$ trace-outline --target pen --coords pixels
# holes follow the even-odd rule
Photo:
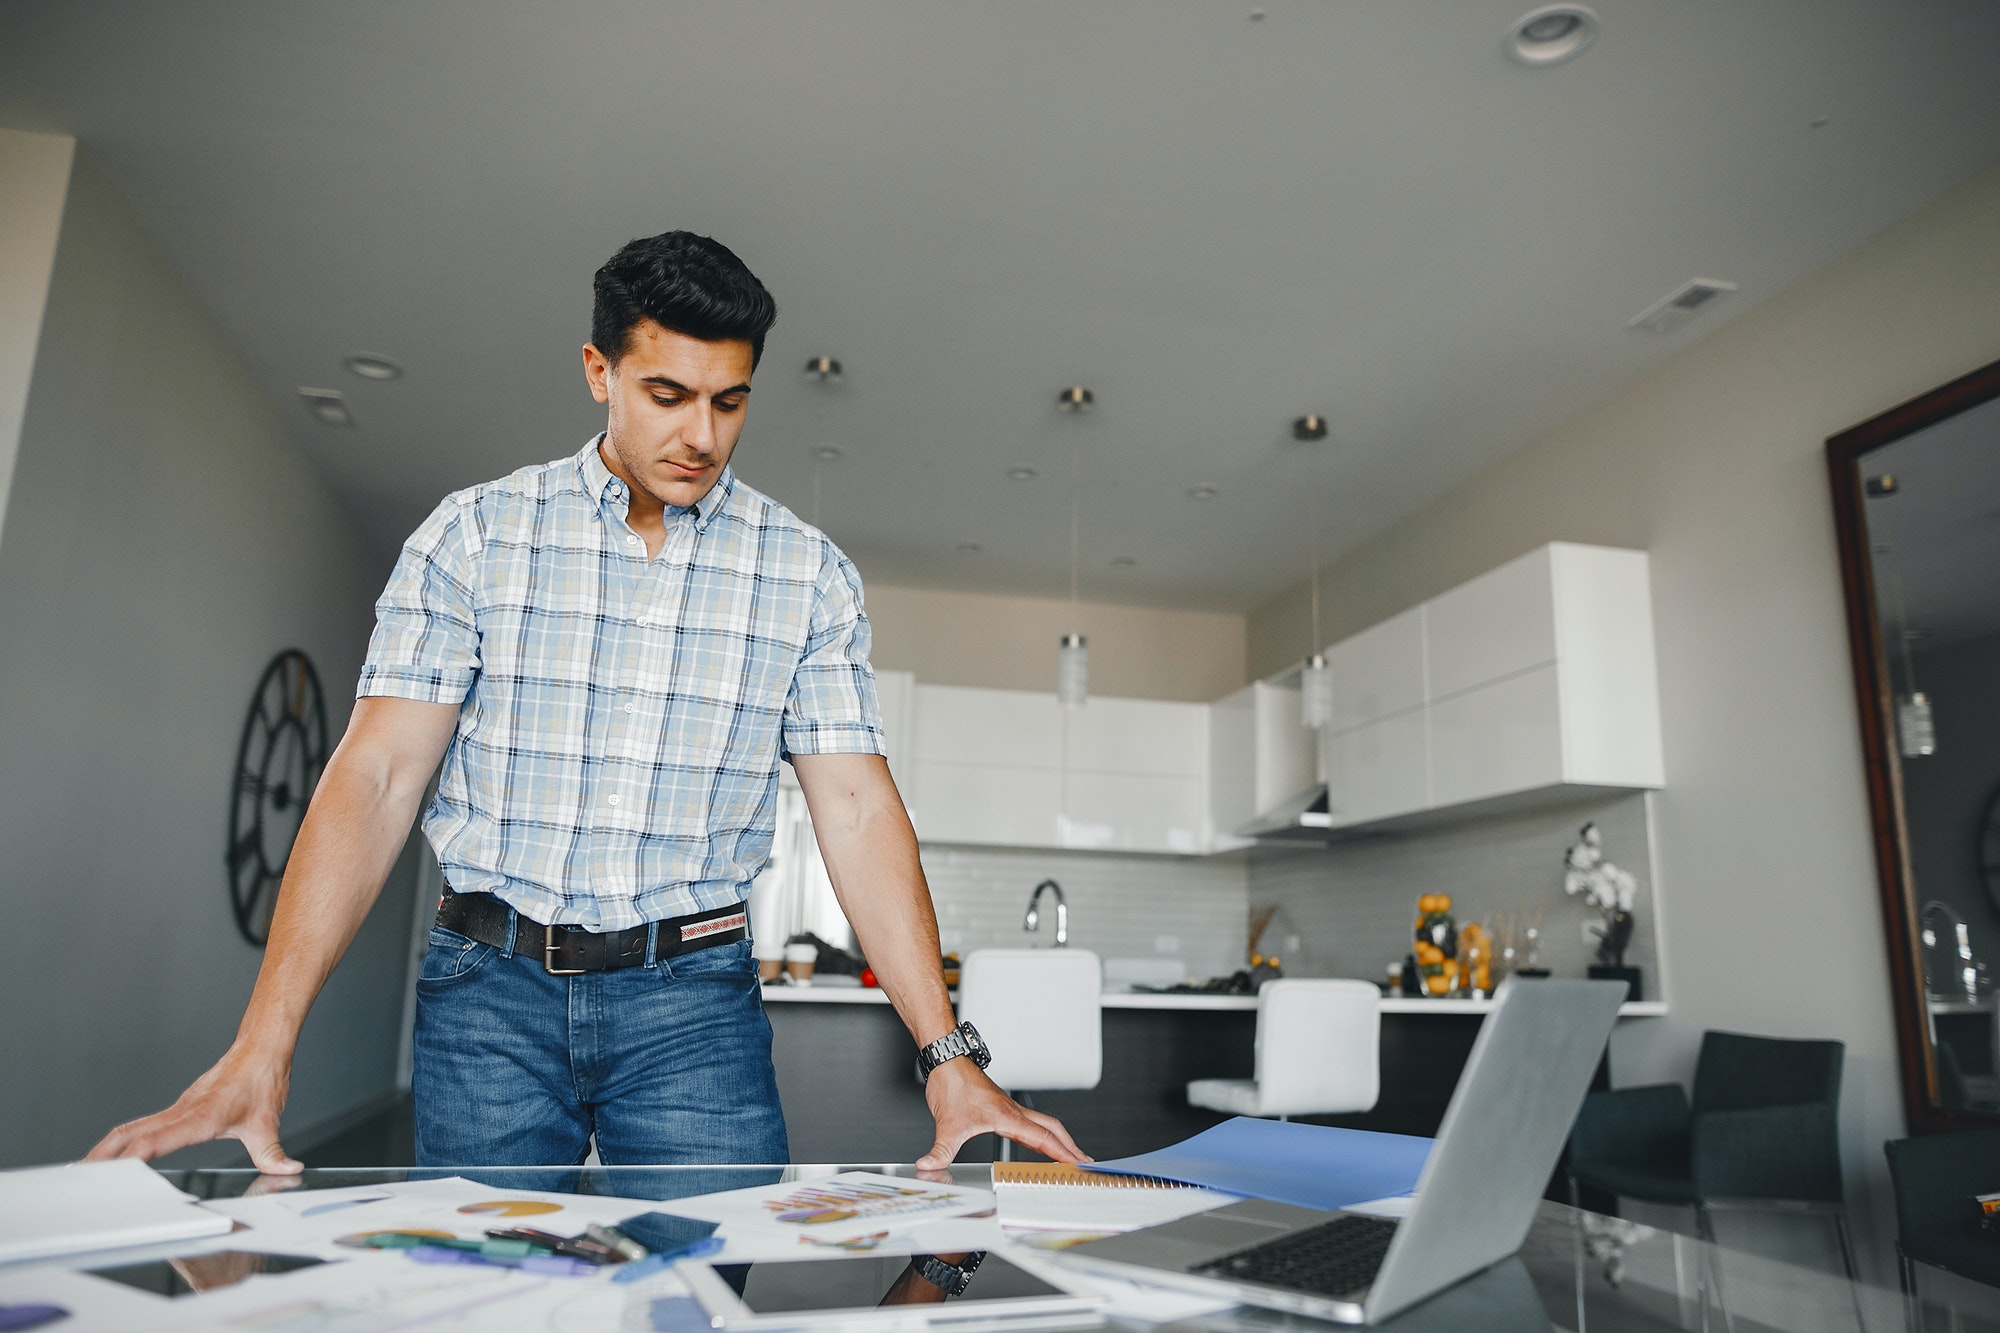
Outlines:
[[[499,1239],[471,1240],[414,1233],[387,1232],[369,1236],[364,1243],[369,1248],[407,1250],[422,1247],[471,1253],[490,1258],[525,1258],[537,1254],[539,1247],[529,1241],[520,1239]]]
[[[522,1241],[541,1247],[554,1253],[585,1260],[601,1265],[622,1262],[622,1256],[603,1245],[585,1238],[569,1238],[528,1227],[490,1228],[486,1234],[493,1239]]]
[[[520,1256],[490,1255],[471,1250],[430,1245],[420,1245],[405,1251],[408,1257],[420,1263],[443,1265],[477,1265],[513,1269],[524,1272],[551,1276],[572,1277],[589,1275],[597,1271],[597,1266],[586,1261],[565,1256],[536,1253]]]
[[[613,1274],[612,1281],[619,1283],[630,1283],[666,1269],[681,1259],[700,1258],[720,1251],[725,1245],[724,1239],[715,1235],[694,1241],[683,1247],[653,1253],[643,1259],[624,1264]]]
[[[639,1260],[647,1257],[648,1252],[644,1246],[622,1232],[593,1222],[586,1225],[585,1234],[591,1241],[612,1251],[627,1261]]]

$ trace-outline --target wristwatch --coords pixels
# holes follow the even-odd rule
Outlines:
[[[954,1265],[932,1255],[914,1255],[910,1262],[912,1268],[923,1280],[944,1292],[947,1298],[961,1296],[985,1257],[985,1253],[976,1251],[968,1254],[960,1264]]]
[[[983,1070],[991,1064],[991,1054],[974,1026],[969,1022],[961,1022],[957,1028],[921,1049],[916,1058],[917,1075],[920,1082],[927,1082],[929,1073],[949,1060],[962,1056],[969,1056],[978,1068]]]

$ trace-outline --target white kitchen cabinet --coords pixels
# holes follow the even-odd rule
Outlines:
[[[918,838],[921,842],[1030,847],[1060,846],[1059,821],[1061,814],[1059,775],[1054,769],[937,762],[919,759],[914,768],[914,793],[909,799],[909,809]]]
[[[1554,786],[1564,782],[1562,716],[1557,665],[1553,663],[1464,691],[1438,702],[1429,709],[1430,770],[1434,805],[1449,807],[1503,794]]]
[[[1448,591],[1424,605],[1429,700],[1447,698],[1462,691],[1553,662],[1557,654],[1551,546],[1545,546]]]
[[[920,841],[999,846],[1096,848],[1190,854],[1206,850],[1208,724],[1206,705],[1097,697],[1080,708],[1063,709],[1051,693],[918,685],[915,692],[915,760],[907,799]]]
[[[1081,707],[1060,710],[1066,760],[1072,770],[1118,774],[1200,776],[1207,763],[1206,705],[1169,701],[1094,697]]]
[[[1053,768],[1060,761],[1062,741],[1061,709],[1052,693],[1031,691],[918,684],[915,689],[915,752],[920,761]]]
[[[1098,773],[1072,770],[1066,777],[1066,807],[1059,825],[1062,845],[1069,848],[1195,854],[1206,851],[1206,782],[1198,775],[1154,775]]]
[[[1321,769],[1335,823],[1346,826],[1501,799],[1556,799],[1593,790],[1658,788],[1664,781],[1647,559],[1644,552],[1553,542],[1329,649],[1335,684],[1335,725],[1321,743]],[[1413,647],[1421,666],[1409,665]]]
[[[1333,680],[1333,731],[1344,731],[1423,706],[1427,699],[1424,607],[1419,606],[1382,622],[1329,648],[1326,653]]]
[[[1327,784],[1328,811],[1336,827],[1367,823],[1426,809],[1432,805],[1427,738],[1430,714],[1421,707],[1342,732],[1328,731],[1322,734],[1320,750],[1321,771]]]

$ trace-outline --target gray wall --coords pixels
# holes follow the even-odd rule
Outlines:
[[[1500,912],[1522,921],[1540,920],[1543,964],[1558,975],[1580,976],[1595,959],[1582,928],[1599,920],[1594,910],[1561,892],[1563,857],[1585,822],[1597,822],[1609,859],[1636,878],[1635,929],[1625,962],[1642,970],[1643,999],[1659,999],[1660,973],[1646,797],[1638,794],[1486,819],[1424,832],[1362,839],[1324,849],[1258,851],[1250,861],[1249,903],[1281,908],[1266,936],[1266,947],[1281,950],[1288,975],[1382,978],[1389,962],[1399,962],[1411,951],[1416,899],[1426,893],[1449,893],[1458,923],[1477,921],[1491,929]]]
[[[1906,816],[1918,905],[1935,898],[1949,903],[1968,923],[1975,955],[2000,980],[2000,917],[1983,881],[1978,860],[1980,827],[1990,803],[2000,796],[2000,634],[1917,655],[1916,679],[1933,700],[1938,739],[1935,755],[1902,761]],[[1948,967],[1951,960],[1941,955],[1935,963]],[[1944,975],[1938,983],[1949,988],[1952,978]]]
[[[1784,293],[1740,315],[1605,401],[1333,562],[1322,576],[1329,638],[1335,640],[1552,539],[1599,542],[1650,551],[1665,742],[1666,788],[1655,801],[1658,914],[1673,1012],[1667,1019],[1619,1026],[1612,1063],[1624,1083],[1688,1079],[1703,1029],[1724,1028],[1846,1042],[1842,1129],[1847,1185],[1868,1202],[1871,1275],[1892,1282],[1883,1141],[1904,1133],[1883,936],[1824,457],[1826,437],[2000,356],[2000,168],[1989,169]],[[1251,675],[1282,668],[1304,638],[1306,592],[1302,585],[1251,616]]]
[[[238,938],[227,901],[223,857],[233,764],[248,697],[266,660],[287,645],[305,648],[320,666],[335,735],[343,728],[384,564],[373,554],[195,304],[84,154],[71,180],[0,551],[0,890],[11,932],[0,987],[0,1167],[76,1157],[115,1122],[166,1106],[230,1041],[262,954]],[[411,893],[406,868],[356,941],[308,1023],[298,1056],[287,1130],[324,1122],[392,1091]],[[189,1156],[228,1160],[235,1145]]]

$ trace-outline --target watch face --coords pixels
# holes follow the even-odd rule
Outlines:
[[[983,1070],[989,1066],[992,1054],[977,1031],[969,1022],[960,1024],[958,1031],[964,1038],[969,1054],[979,1068]]]

